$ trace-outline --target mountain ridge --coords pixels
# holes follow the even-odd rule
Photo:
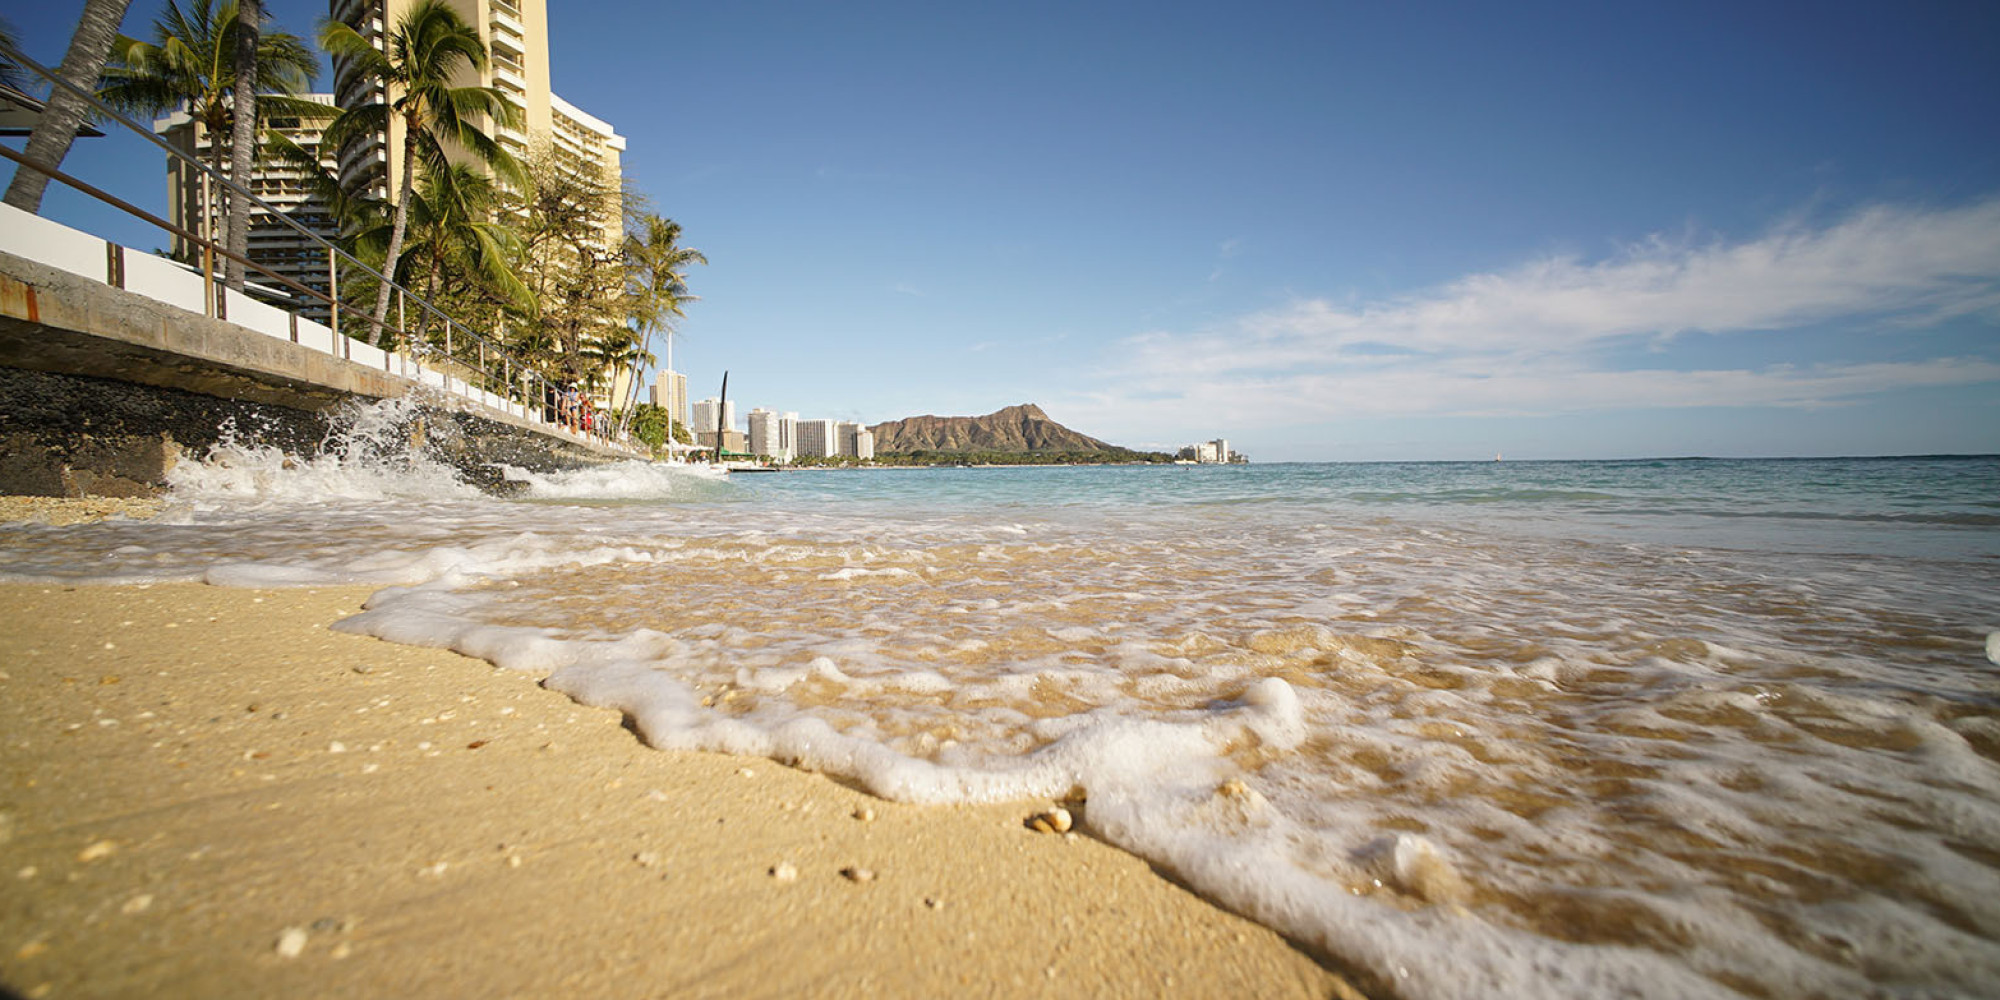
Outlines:
[[[1127,450],[1068,428],[1053,420],[1035,403],[1023,403],[977,417],[945,417],[925,415],[882,422],[871,427],[877,453],[951,452],[1053,453],[1070,452],[1126,453]]]

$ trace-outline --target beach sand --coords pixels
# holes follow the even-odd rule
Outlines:
[[[116,587],[7,584],[0,595],[0,987],[22,996],[905,996],[1066,994],[1084,996],[1353,996],[1345,982],[1268,930],[1203,902],[1139,860],[1087,837],[1033,833],[1023,822],[1045,803],[939,808],[887,804],[828,779],[761,760],[647,749],[615,713],[580,706],[520,675],[454,654],[332,632],[325,626],[357,611],[367,588],[249,591],[186,584]]]

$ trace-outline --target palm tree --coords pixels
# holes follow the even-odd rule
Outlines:
[[[482,114],[507,127],[519,127],[521,113],[493,87],[451,85],[460,68],[482,71],[488,54],[478,35],[444,0],[420,0],[395,26],[380,51],[350,25],[329,20],[321,29],[320,44],[337,60],[382,81],[385,101],[351,108],[328,129],[327,139],[336,145],[366,135],[387,135],[391,118],[400,117],[404,127],[400,185],[382,273],[393,276],[402,254],[419,161],[435,171],[448,165],[447,141],[469,152],[509,181],[519,180],[520,170],[514,159],[478,126],[476,119]],[[379,287],[369,335],[379,341],[392,290],[386,281]]]
[[[679,320],[685,316],[683,305],[698,300],[686,288],[686,270],[693,265],[708,263],[701,250],[678,245],[683,232],[679,223],[649,212],[638,218],[638,232],[628,233],[625,248],[628,269],[627,294],[631,315],[641,335],[625,411],[630,416],[645,366],[652,364],[651,339],[656,332],[663,335],[667,346],[668,368],[672,368],[672,340]]]
[[[0,47],[0,85],[19,91],[26,83],[26,78],[10,53],[19,49],[18,34],[10,22],[0,17],[0,43],[4,43],[4,47]]]
[[[261,0],[238,0],[237,27],[233,57],[234,70],[231,149],[232,159],[231,177],[247,188],[255,151],[257,124],[257,84],[258,49],[264,13]],[[243,287],[243,266],[237,258],[247,255],[251,207],[248,200],[231,196],[229,200],[228,247],[231,253],[226,263],[226,284],[239,290]]]
[[[530,311],[534,296],[511,265],[520,252],[520,238],[511,227],[496,219],[501,196],[492,178],[466,164],[450,163],[441,171],[425,168],[412,198],[397,281],[436,305],[448,296],[493,306]],[[385,251],[393,229],[393,213],[378,203],[372,216],[355,227],[352,241],[356,249],[371,259]]]
[[[130,0],[86,0],[79,23],[57,73],[60,80],[85,93],[93,91],[96,87]],[[88,112],[88,103],[81,97],[60,86],[54,88],[23,153],[29,161],[53,171],[60,166]],[[24,165],[17,167],[4,199],[6,204],[31,213],[37,213],[48,181],[48,175]]]
[[[249,146],[242,153],[254,153],[254,144],[224,137],[240,134],[232,120],[244,102],[239,99],[239,42],[243,29],[238,0],[193,0],[185,7],[177,0],[168,0],[148,42],[122,36],[115,41],[113,63],[104,71],[100,97],[116,108],[150,116],[183,109],[208,139],[212,169],[223,172],[225,147]],[[255,39],[255,85],[248,96],[249,120],[242,124],[254,134],[256,114],[276,111],[310,117],[328,114],[325,106],[292,97],[303,90],[317,69],[317,57],[303,40],[286,32],[259,32]],[[233,197],[227,244],[234,252],[239,233],[247,239],[249,203]],[[247,189],[250,171],[246,162],[231,178]],[[231,260],[229,271],[232,286],[241,287],[241,267]],[[203,204],[200,218],[204,229],[208,226],[212,208]]]

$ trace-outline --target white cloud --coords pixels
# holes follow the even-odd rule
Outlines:
[[[1746,243],[1649,239],[1598,262],[1563,256],[1535,260],[1505,271],[1471,275],[1422,292],[1356,304],[1309,298],[1202,332],[1156,332],[1128,339],[1102,393],[1081,404],[1111,420],[1150,410],[1155,417],[1214,419],[1217,409],[1258,414],[1258,424],[1314,423],[1351,415],[1467,416],[1706,406],[1824,406],[1894,389],[2000,381],[2000,366],[1988,358],[1943,358],[1873,363],[1834,363],[1811,357],[1778,366],[1672,364],[1671,356],[1686,334],[1749,335],[1859,317],[1893,327],[1919,327],[1970,314],[2000,318],[2000,198],[1953,209],[1869,208],[1822,229],[1791,223]],[[1614,370],[1600,360],[1609,346],[1650,337],[1657,368]]]

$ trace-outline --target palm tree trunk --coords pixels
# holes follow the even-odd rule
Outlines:
[[[618,433],[622,439],[628,428],[638,401],[639,386],[643,373],[643,357],[650,352],[650,344],[652,337],[652,330],[647,328],[642,338],[638,357],[633,360],[632,373],[628,386],[626,402],[619,422]]]
[[[80,20],[57,74],[65,82],[86,92],[94,92],[130,0],[86,0]],[[89,108],[83,99],[60,87],[55,87],[23,153],[31,162],[53,170],[61,165]],[[41,172],[24,165],[17,168],[5,196],[5,203],[23,211],[37,214],[49,178]]]
[[[396,205],[391,234],[382,269],[383,281],[378,290],[377,299],[371,325],[370,339],[379,346],[386,347],[381,335],[392,291],[392,282],[395,274],[407,228],[408,208],[413,197],[415,160],[417,155],[417,122],[406,122],[405,148],[401,171],[400,196]]]
[[[230,179],[237,185],[249,190],[257,133],[256,89],[257,73],[257,53],[262,15],[262,0],[239,0],[236,42],[234,55],[233,118]],[[250,201],[231,192],[229,197],[228,248],[237,257],[247,256],[251,206]],[[227,286],[242,291],[245,280],[245,266],[233,256],[227,260],[225,272]]]

